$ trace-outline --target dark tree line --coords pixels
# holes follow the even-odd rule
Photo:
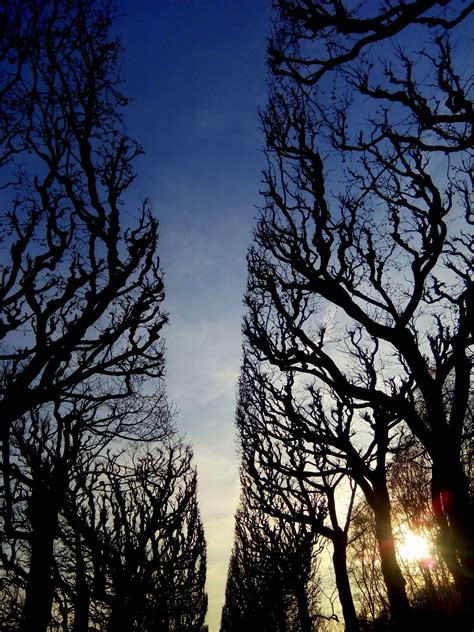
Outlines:
[[[5,630],[27,629],[30,608],[37,614],[42,612],[49,629],[79,631],[98,630],[190,630],[201,631],[207,604],[204,590],[206,557],[204,536],[196,499],[196,475],[191,463],[192,453],[178,441],[96,456],[85,450],[69,474],[69,487],[59,513],[49,562],[44,524],[53,515],[54,489],[48,488],[50,502],[43,498],[37,507],[28,486],[28,478],[38,485],[49,480],[54,485],[46,456],[38,453],[51,447],[36,438],[18,459],[20,471],[15,491],[15,511],[9,516],[10,526],[2,554],[5,576],[2,587],[3,599],[2,617]],[[44,587],[39,597],[49,599],[47,612],[43,602],[38,602],[37,583],[41,580],[47,583],[48,594]],[[31,629],[39,629],[37,621],[31,623]],[[51,564],[50,575],[45,571],[47,562]],[[38,519],[40,512],[47,515],[43,520]],[[33,466],[43,471],[33,471]]]
[[[472,482],[469,460],[472,456],[472,354],[474,317],[472,176],[473,144],[472,66],[468,65],[473,3],[456,1],[353,3],[339,1],[275,0],[273,32],[268,47],[271,76],[268,103],[260,116],[266,140],[267,167],[264,173],[263,203],[248,257],[244,354],[237,418],[245,473],[253,479],[256,492],[252,505],[275,519],[309,525],[332,543],[336,581],[347,631],[360,629],[346,552],[353,536],[351,516],[355,496],[364,505],[378,551],[380,581],[391,627],[409,627],[415,620],[415,600],[396,551],[394,527],[399,509],[390,475],[393,459],[415,441],[429,470],[430,503],[440,561],[449,571],[444,580],[454,585],[456,620],[461,629],[472,627],[474,564]]]
[[[122,112],[129,99],[121,93],[119,72],[120,42],[110,34],[115,12],[109,0],[5,0],[0,8],[0,149],[2,208],[1,212],[0,315],[2,483],[2,537],[1,630],[63,630],[201,630],[206,610],[205,579],[205,543],[196,500],[196,480],[190,449],[177,437],[163,383],[165,360],[161,331],[168,318],[162,307],[164,288],[157,250],[158,222],[147,199],[137,207],[130,205],[130,187],[135,179],[134,162],[143,150],[125,131]]]
[[[230,632],[248,629],[257,629],[270,632],[285,632],[290,630],[308,632],[312,631],[312,621],[318,617],[318,578],[316,555],[320,550],[318,536],[308,524],[291,521],[275,520],[261,509],[252,507],[252,482],[242,473],[243,490],[241,502],[236,514],[235,542],[229,565],[225,602],[221,624],[221,632]]]

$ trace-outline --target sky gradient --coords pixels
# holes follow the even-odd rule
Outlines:
[[[246,276],[245,254],[250,242],[264,162],[263,141],[256,109],[266,103],[266,42],[270,21],[271,0],[122,0],[117,5],[122,16],[115,25],[125,48],[123,59],[124,94],[135,99],[127,109],[126,120],[129,134],[143,145],[146,155],[137,162],[138,177],[131,191],[137,204],[143,197],[150,197],[160,222],[160,251],[166,286],[166,307],[171,319],[165,333],[167,344],[167,384],[169,396],[177,407],[177,426],[193,446],[199,481],[199,499],[208,548],[207,586],[209,597],[208,621],[211,632],[218,632],[224,595],[227,566],[233,539],[233,518],[238,496],[238,471],[234,419],[241,344],[242,299]]]

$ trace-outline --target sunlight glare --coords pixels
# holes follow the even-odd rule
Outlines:
[[[408,562],[412,562],[416,561],[421,562],[426,562],[432,559],[432,557],[430,544],[426,537],[409,530],[404,530],[398,543],[398,551],[401,558]]]

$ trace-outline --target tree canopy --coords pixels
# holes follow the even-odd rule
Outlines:
[[[472,600],[473,563],[472,500],[465,450],[472,442],[472,348],[473,341],[472,214],[472,148],[473,144],[472,71],[468,57],[469,33],[474,5],[462,2],[385,2],[380,5],[335,1],[275,1],[273,29],[268,48],[270,74],[268,103],[260,115],[266,142],[267,167],[263,177],[262,206],[248,257],[248,285],[245,297],[244,352],[238,418],[244,465],[257,481],[271,481],[284,495],[320,485],[331,476],[340,475],[357,487],[373,513],[382,573],[394,624],[414,621],[405,579],[396,554],[389,466],[405,432],[414,436],[430,462],[431,503],[440,535],[437,541],[467,614]],[[308,522],[314,512],[310,501],[297,520]],[[346,621],[347,629],[357,629],[357,624]]]
[[[197,485],[191,450],[178,436],[164,383],[165,360],[162,330],[168,319],[163,307],[164,287],[158,252],[158,220],[148,200],[132,203],[131,187],[135,178],[135,160],[143,151],[125,130],[123,112],[130,99],[121,92],[120,59],[122,48],[112,29],[117,13],[109,0],[8,0],[0,8],[0,153],[2,202],[0,280],[0,321],[2,478],[2,629],[27,631],[66,630],[176,630],[201,631],[208,603],[205,592],[206,546],[197,503]]]

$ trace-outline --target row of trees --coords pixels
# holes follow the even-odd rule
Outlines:
[[[1,613],[3,630],[37,630],[40,624],[49,630],[71,630],[75,632],[94,630],[187,630],[201,632],[206,611],[205,578],[205,542],[196,499],[196,475],[191,463],[192,453],[178,442],[97,456],[87,444],[67,473],[69,487],[61,499],[58,492],[58,463],[54,457],[54,441],[46,441],[54,435],[48,422],[26,428],[23,420],[12,440],[12,454],[16,469],[10,490],[15,505],[5,513],[2,559],[4,570]]]
[[[385,628],[410,628],[423,587],[431,608],[466,631],[473,625],[474,561],[472,482],[472,352],[474,319],[472,169],[473,126],[472,85],[468,33],[473,4],[454,0],[355,4],[338,0],[275,0],[274,27],[268,50],[271,75],[268,105],[261,115],[268,165],[264,173],[263,206],[248,256],[244,354],[237,417],[247,491],[237,521],[236,542],[230,570],[222,630],[229,630],[238,618],[234,606],[247,596],[240,576],[249,572],[241,559],[241,545],[250,537],[262,554],[272,537],[260,533],[271,523],[272,534],[306,528],[318,548],[322,538],[331,545],[334,577],[346,630],[360,630],[364,614],[373,621],[385,615]],[[438,580],[429,569],[413,582],[397,555],[394,530],[396,525],[430,533],[437,548]],[[425,487],[410,486],[403,505],[393,477],[398,462],[407,471],[428,472]],[[242,512],[259,525],[242,533]],[[362,601],[358,613],[353,590]]]
[[[196,498],[196,477],[190,449],[177,436],[163,383],[165,360],[161,331],[168,318],[162,308],[164,290],[157,249],[158,223],[147,200],[130,211],[130,187],[134,179],[134,161],[143,151],[125,132],[122,111],[128,100],[120,91],[119,63],[120,44],[110,33],[115,13],[109,0],[7,0],[0,9],[0,152],[2,201],[0,283],[2,493],[1,506],[2,529],[1,630],[41,632],[47,630],[202,630],[207,604],[204,590],[206,549]]]
[[[229,567],[225,602],[221,625],[222,630],[240,630],[256,621],[262,630],[328,631],[341,628],[342,621],[347,629],[350,613],[354,611],[354,623],[360,630],[386,630],[395,628],[378,551],[378,539],[373,512],[361,495],[346,494],[336,500],[332,492],[334,487],[327,486],[325,490],[312,488],[306,499],[287,484],[291,480],[275,476],[272,493],[268,481],[256,481],[242,470],[242,499],[236,515],[235,545]],[[446,629],[449,625],[461,630],[469,628],[449,571],[437,546],[438,530],[430,502],[430,464],[419,445],[404,443],[401,449],[394,450],[387,472],[387,483],[391,500],[393,533],[399,544],[398,560],[411,606],[408,624],[425,629]],[[339,526],[336,521],[344,514],[345,522]]]
[[[243,494],[241,504],[236,514],[235,544],[230,561],[225,603],[222,615],[221,632],[234,632],[247,629],[258,629],[264,632],[311,631],[318,607],[319,592],[318,555],[322,549],[318,544],[318,538],[308,524],[288,521],[275,520],[263,510],[252,508],[252,483],[248,478],[242,477]]]

